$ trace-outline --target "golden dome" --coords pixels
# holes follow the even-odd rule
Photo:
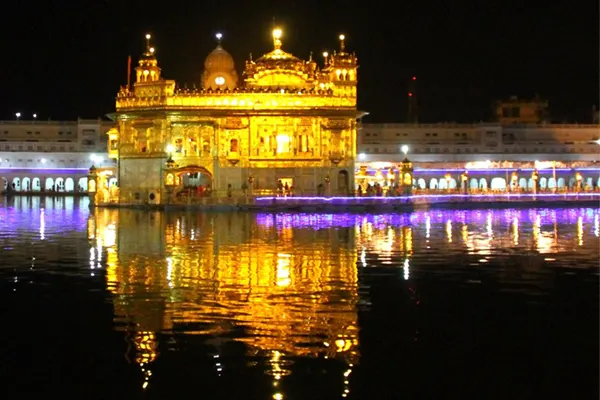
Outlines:
[[[235,67],[233,58],[227,51],[222,48],[220,44],[206,57],[204,65],[206,70],[213,71],[229,71],[234,70]]]

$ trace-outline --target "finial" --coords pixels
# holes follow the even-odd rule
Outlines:
[[[220,33],[216,33],[215,37],[216,37],[218,45],[222,44],[221,43],[221,40],[223,36],[222,33],[218,32]]]
[[[274,40],[274,46],[275,50],[276,50],[280,49],[282,45],[281,38],[282,34],[282,30],[280,28],[276,28],[272,31],[272,35]]]
[[[151,34],[147,33],[145,36],[146,40],[146,44],[147,52],[151,53],[151,48],[150,44]]]
[[[313,60],[313,53],[314,52],[310,51],[309,56],[309,62],[312,62]]]
[[[345,48],[345,36],[344,34],[340,34],[339,36],[340,44],[340,52],[344,52]]]
[[[324,62],[326,66],[328,63],[328,59],[329,53],[326,51],[325,50],[322,54],[324,58]]]
[[[253,61],[253,57],[252,53],[249,53],[249,61],[252,62]]]

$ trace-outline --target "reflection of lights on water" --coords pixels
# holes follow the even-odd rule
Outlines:
[[[518,246],[519,242],[519,220],[516,216],[513,220],[512,228],[513,234],[513,242],[515,246]]]
[[[96,248],[92,247],[90,247],[90,267],[91,269],[95,269],[96,263]]]
[[[600,218],[598,214],[596,214],[594,220],[594,234],[596,237],[600,237]]]
[[[115,245],[116,243],[116,225],[113,223],[107,226],[104,230],[104,247],[111,247]]]
[[[470,255],[473,253],[474,249],[472,245],[469,240],[469,236],[468,225],[464,222],[461,228],[461,234],[463,242],[466,246]]]
[[[403,267],[404,275],[404,279],[407,280],[409,279],[409,258],[405,259]]]
[[[40,240],[45,240],[45,210],[42,208],[40,211]]]
[[[344,392],[342,393],[342,397],[347,397],[350,390],[349,389],[349,377],[352,372],[352,369],[350,368],[344,372]]]
[[[425,226],[425,235],[428,240],[430,237],[431,223],[431,219],[429,215],[426,217]]]
[[[492,213],[490,213],[487,215],[486,226],[487,233],[490,239],[491,238],[493,237],[492,216]]]
[[[450,220],[448,220],[446,224],[446,234],[448,243],[452,243],[452,221]]]
[[[291,255],[288,254],[278,253],[277,266],[277,286],[281,287],[285,287],[289,286],[291,282],[290,275],[290,261]]]
[[[102,237],[99,236],[97,239],[97,250],[96,252],[97,256],[97,260],[99,263],[102,259],[102,250],[103,246],[102,241]]]
[[[583,219],[580,215],[577,220],[577,231],[578,245],[581,246],[583,245],[583,232],[584,234],[583,225]]]
[[[167,278],[170,289],[171,288],[174,286],[172,281],[173,277],[173,260],[171,257],[167,257],[166,259],[167,263]]]
[[[363,246],[361,251],[360,258],[362,266],[362,267],[366,267],[367,266],[366,257],[366,251],[364,246]]]

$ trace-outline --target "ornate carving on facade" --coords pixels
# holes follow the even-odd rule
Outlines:
[[[198,90],[176,89],[176,82],[163,79],[155,51],[148,40],[146,50],[140,59],[133,90],[123,86],[117,96],[115,118],[119,123],[117,154],[130,158],[151,158],[163,154],[158,168],[166,168],[167,158],[178,166],[170,172],[174,186],[187,187],[201,184],[216,191],[246,183],[249,175],[264,188],[275,189],[279,179],[302,181],[308,190],[315,190],[325,175],[339,176],[330,168],[339,166],[347,169],[347,177],[352,181],[355,152],[356,120],[362,115],[356,108],[356,72],[358,67],[356,55],[345,52],[345,39],[340,38],[340,50],[327,58],[321,67],[311,58],[303,60],[283,50],[283,32],[277,29],[273,33],[273,50],[257,59],[246,61],[242,81],[237,80],[233,58],[221,45],[222,36],[218,36],[218,46],[206,59],[202,76],[202,88]],[[164,190],[164,182],[155,182],[156,190]],[[178,189],[170,187],[170,194],[177,193]],[[304,182],[311,176],[314,182]],[[349,182],[339,186],[350,187]]]

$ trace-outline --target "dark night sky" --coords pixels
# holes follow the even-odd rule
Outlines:
[[[337,34],[346,33],[348,49],[356,51],[359,58],[359,107],[370,112],[369,122],[403,122],[406,118],[407,83],[412,74],[418,75],[422,122],[448,121],[471,122],[489,118],[492,100],[513,95],[531,97],[536,93],[550,101],[550,110],[554,120],[588,122],[591,118],[591,105],[599,103],[599,45],[598,2],[594,0],[555,0],[544,2],[482,0],[443,1],[439,0],[375,1],[220,1],[79,0],[75,1],[15,1],[3,3],[5,21],[1,26],[3,59],[0,63],[2,96],[0,119],[12,119],[16,111],[22,111],[27,119],[34,111],[43,119],[72,119],[78,116],[94,118],[112,111],[117,90],[126,80],[127,55],[132,53],[134,66],[144,46],[143,34],[152,32],[163,75],[180,83],[198,84],[204,58],[215,47],[214,33],[221,30],[225,34],[224,47],[234,55],[239,72],[250,51],[256,57],[272,48],[270,33],[273,17],[284,30],[284,49],[306,59],[311,49],[317,54],[337,46]]]

